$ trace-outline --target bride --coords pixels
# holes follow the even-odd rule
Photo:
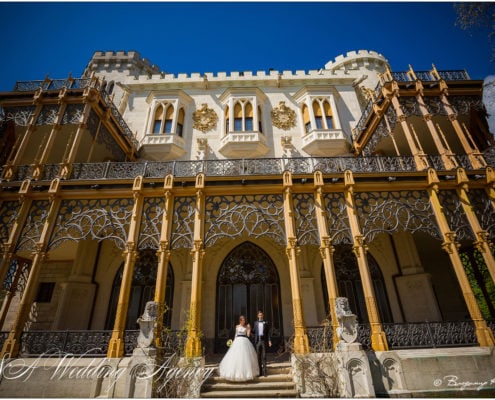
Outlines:
[[[246,321],[244,316],[239,316],[239,325],[236,326],[235,337],[232,344],[219,365],[219,373],[220,377],[230,381],[246,381],[251,380],[259,375],[259,369],[258,365],[257,354],[249,338],[251,330],[249,323],[246,326]]]

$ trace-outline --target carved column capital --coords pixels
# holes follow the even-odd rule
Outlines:
[[[170,252],[169,247],[170,244],[169,241],[165,240],[161,241],[160,240],[159,247],[157,253],[168,252],[166,251]]]
[[[457,114],[453,113],[449,114],[448,113],[448,118],[450,122],[453,122],[457,120]]]
[[[456,233],[451,231],[444,233],[445,240],[444,241],[441,245],[442,249],[448,253],[449,254],[454,254],[460,248],[460,244],[455,240],[456,238]]]

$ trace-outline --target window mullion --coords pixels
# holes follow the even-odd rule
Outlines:
[[[332,119],[334,127],[334,129],[336,129],[340,130],[341,128],[340,120],[338,114],[337,108],[335,102],[334,96],[330,96],[329,98],[330,100],[330,104],[332,115]]]

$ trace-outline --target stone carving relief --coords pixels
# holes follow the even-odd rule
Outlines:
[[[273,125],[278,128],[285,130],[288,130],[296,125],[296,115],[295,111],[285,105],[285,101],[280,101],[278,106],[274,108],[271,112],[272,120]]]
[[[216,128],[218,117],[214,110],[208,107],[207,103],[203,103],[201,108],[197,110],[193,114],[193,128],[197,129],[205,133],[210,130]]]

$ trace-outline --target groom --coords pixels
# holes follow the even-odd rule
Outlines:
[[[259,310],[258,313],[258,320],[254,322],[252,333],[254,333],[254,341],[257,353],[260,375],[267,376],[266,367],[266,346],[271,347],[272,344],[270,334],[270,327],[269,323],[263,319],[264,316],[263,311]]]

